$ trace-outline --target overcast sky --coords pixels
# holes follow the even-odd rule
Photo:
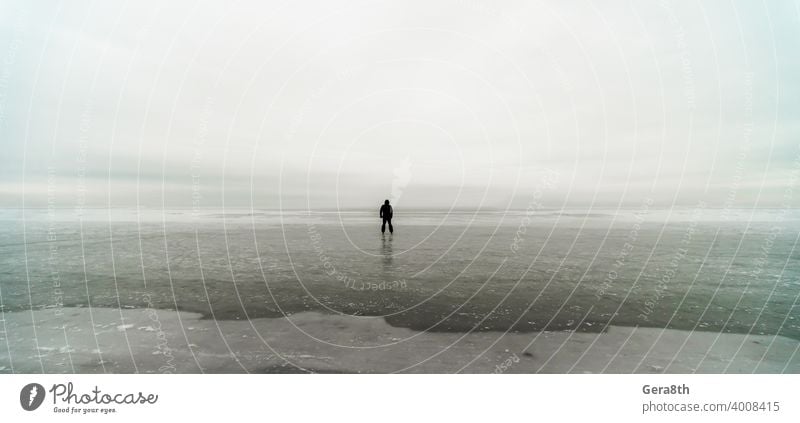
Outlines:
[[[648,198],[663,206],[691,206],[701,201],[714,206],[761,207],[800,206],[799,195],[790,196],[800,162],[800,1],[561,1],[545,2],[441,1],[294,1],[276,2],[113,1],[73,2],[7,0],[0,3],[0,207],[59,207],[229,207],[343,209],[375,207],[388,197],[400,208],[525,208],[539,192],[545,207],[636,207]]]

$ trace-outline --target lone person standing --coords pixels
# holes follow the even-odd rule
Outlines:
[[[385,233],[386,225],[388,222],[390,233],[393,233],[393,227],[391,221],[393,214],[393,210],[388,199],[386,199],[380,209],[379,215],[382,219],[381,233]]]

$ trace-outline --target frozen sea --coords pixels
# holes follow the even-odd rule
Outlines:
[[[145,210],[115,209],[70,210],[10,209],[0,211],[0,306],[3,316],[0,338],[0,371],[59,372],[211,371],[474,372],[634,372],[800,372],[800,254],[796,248],[800,227],[800,210],[650,209],[626,210],[398,211],[393,219],[395,234],[381,234],[377,211]]]

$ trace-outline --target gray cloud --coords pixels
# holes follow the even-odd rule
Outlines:
[[[36,2],[4,2],[0,16],[0,90],[3,154],[0,158],[0,202],[17,207],[24,191],[27,206],[47,204],[48,194],[69,208],[80,189],[92,205],[130,206],[134,197],[147,206],[188,207],[199,191],[208,207],[226,206],[360,208],[390,196],[402,178],[402,204],[408,207],[524,207],[542,169],[556,170],[561,176],[559,187],[546,195],[551,204],[573,206],[639,204],[645,195],[663,204],[725,203],[734,190],[735,205],[764,207],[781,203],[789,172],[796,166],[800,61],[795,52],[800,29],[792,2],[687,4],[666,2],[546,3],[424,2],[358,3],[343,8],[320,1],[228,6],[177,2],[166,5],[156,2],[81,4],[58,10]]]

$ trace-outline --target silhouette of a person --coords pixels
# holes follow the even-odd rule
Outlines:
[[[379,215],[382,219],[381,233],[385,233],[386,225],[388,222],[390,233],[393,233],[393,227],[391,221],[393,214],[393,210],[388,198],[381,207],[380,210]]]

